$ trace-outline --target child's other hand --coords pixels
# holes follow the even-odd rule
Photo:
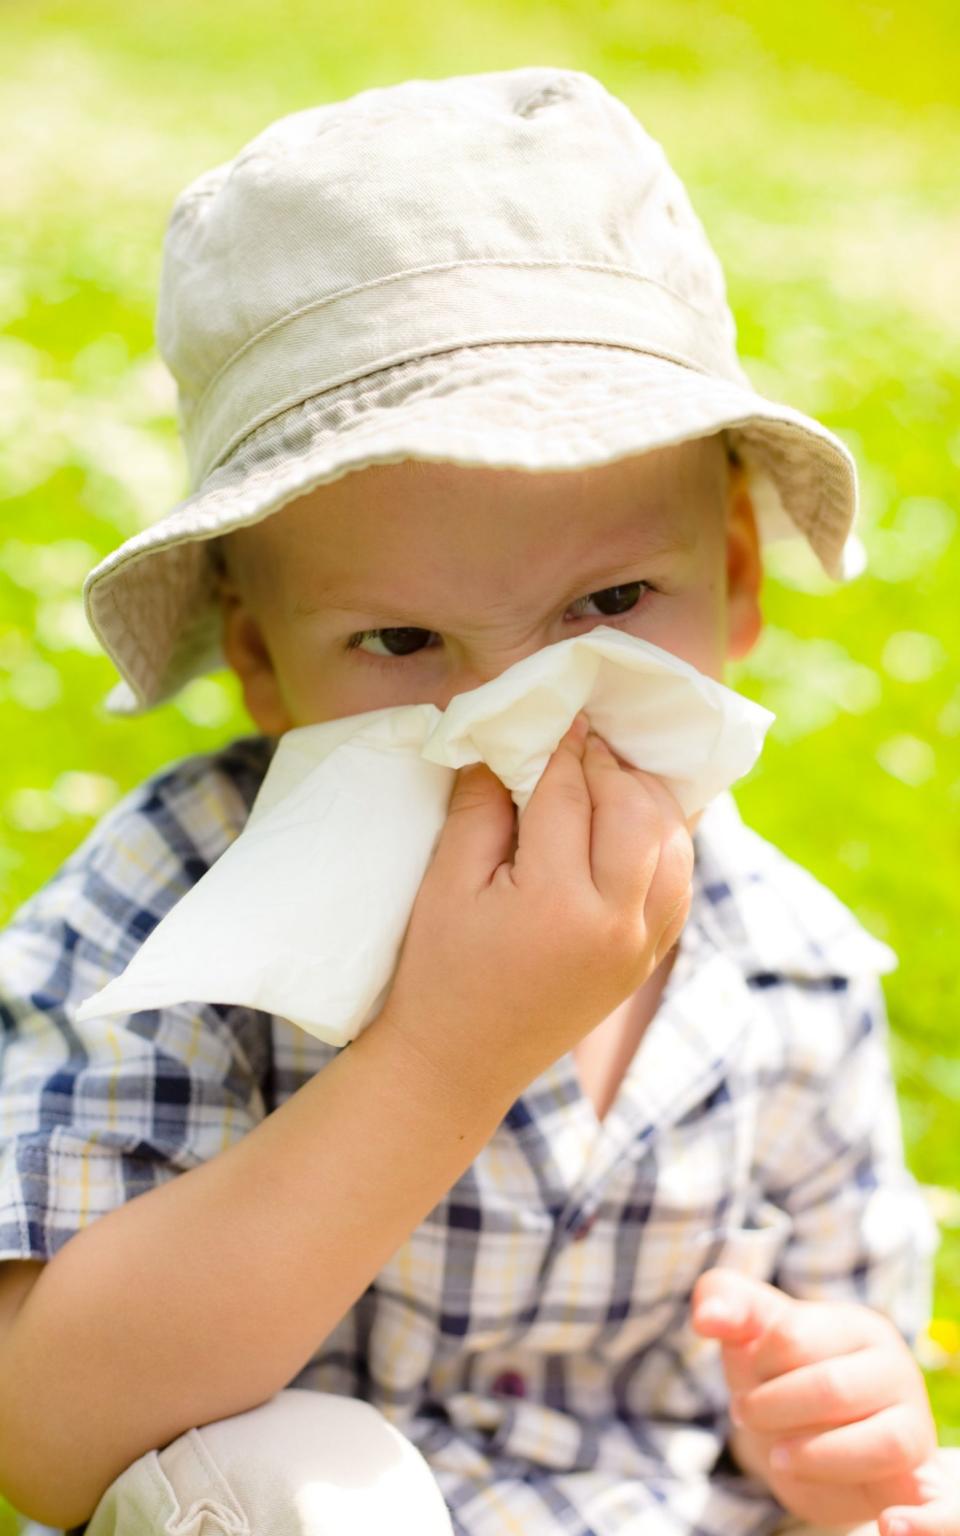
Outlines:
[[[717,1268],[701,1276],[694,1291],[692,1321],[698,1334],[720,1340],[734,1423],[731,1449],[745,1471],[764,1480],[787,1510],[818,1525],[849,1524],[874,1519],[893,1505],[919,1505],[926,1499],[921,1471],[936,1453],[936,1432],[921,1372],[901,1335],[883,1315],[860,1304],[801,1301],[736,1271]]]
[[[622,763],[598,737],[586,735],[586,718],[566,733],[551,756],[518,823],[510,793],[485,764],[460,770],[440,838],[412,909],[392,987],[372,1029],[387,1029],[444,1081],[511,1102],[531,1081],[605,1018],[649,977],[679,936],[689,908],[694,852],[688,825],[676,800],[656,777]]]

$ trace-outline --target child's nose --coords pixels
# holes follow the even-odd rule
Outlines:
[[[526,645],[514,647],[493,657],[472,660],[455,669],[445,680],[443,685],[432,701],[440,710],[445,709],[450,700],[457,695],[479,687],[500,675],[529,655],[542,648],[542,643],[532,642]]]

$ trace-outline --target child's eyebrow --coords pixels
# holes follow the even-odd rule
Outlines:
[[[608,558],[583,570],[577,581],[578,586],[584,593],[597,589],[589,584],[604,580],[612,570],[666,555],[691,552],[697,539],[690,528],[672,525],[658,529],[656,534],[618,548],[611,542]],[[403,618],[411,625],[415,621],[407,615],[408,599],[346,590],[327,584],[318,589],[293,600],[291,611],[295,616],[312,616],[322,612],[360,616]]]

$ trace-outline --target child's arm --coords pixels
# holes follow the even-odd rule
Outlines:
[[[41,1271],[0,1345],[0,1487],[24,1514],[60,1528],[87,1520],[107,1485],[145,1450],[168,1443],[187,1428],[249,1409],[285,1387],[409,1233],[442,1198],[493,1132],[509,1105],[495,1082],[440,1083],[423,1059],[401,1050],[392,1035],[373,1026],[229,1150],[101,1217],[66,1243]]]
[[[393,986],[382,1014],[351,1045],[230,1148],[106,1213],[74,1234],[47,1262],[0,1343],[0,1488],[30,1517],[61,1527],[87,1520],[107,1485],[136,1458],[194,1426],[250,1409],[295,1378],[389,1257],[464,1172],[523,1088],[640,985],[677,939],[688,909],[694,850],[680,808],[659,782],[569,733],[548,764],[517,829],[510,795],[485,767],[460,773],[442,836],[415,902]]]

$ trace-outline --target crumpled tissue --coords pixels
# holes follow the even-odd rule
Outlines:
[[[774,715],[662,648],[606,625],[541,649],[481,686],[452,698],[443,712],[431,704],[390,707],[289,730],[281,737],[242,832],[146,938],[123,972],[78,1007],[78,1021],[189,1001],[244,1005],[283,1017],[327,1044],[343,1047],[377,1016],[387,998],[413,904],[442,830],[457,768],[483,760],[509,790],[521,817],[547,761],[579,710],[623,760],[662,778],[688,818],[752,768]]]

